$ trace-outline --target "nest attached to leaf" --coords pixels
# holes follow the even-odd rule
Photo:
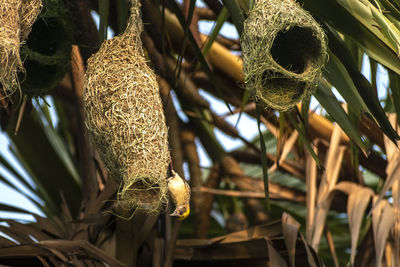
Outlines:
[[[22,42],[26,39],[37,16],[40,12],[42,5],[41,0],[2,0],[0,7],[0,82],[5,96],[9,96],[18,89],[20,89],[18,77],[18,72],[24,72],[24,68],[20,56],[20,47]]]
[[[285,111],[295,106],[298,102],[312,94],[316,88],[324,65],[327,60],[327,51],[326,36],[320,26],[306,10],[302,9],[294,0],[256,0],[254,6],[244,24],[244,29],[241,39],[241,44],[243,53],[245,80],[246,86],[256,100],[261,101],[273,108],[280,111]]]
[[[126,31],[121,35],[106,41],[102,44],[98,52],[89,59],[85,79],[85,89],[84,98],[86,113],[86,123],[92,138],[111,176],[119,182],[118,203],[125,209],[135,208],[153,214],[161,212],[168,200],[166,177],[170,158],[168,147],[167,130],[156,76],[146,63],[143,53],[140,35],[143,29],[140,13],[140,1],[133,0],[130,17]]]
[[[61,0],[43,0],[44,7],[37,20],[33,25],[32,30],[25,44],[21,48],[21,56],[24,61],[24,66],[26,70],[26,74],[21,79],[21,85],[23,93],[32,96],[42,96],[51,93],[61,80],[70,67],[71,52],[73,35],[72,30],[72,21],[69,17],[68,11]]]

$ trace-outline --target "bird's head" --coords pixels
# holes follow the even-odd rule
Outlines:
[[[180,205],[182,206],[177,206],[175,210],[170,216],[175,217],[179,220],[184,220],[188,216],[190,212],[190,208],[189,205]]]

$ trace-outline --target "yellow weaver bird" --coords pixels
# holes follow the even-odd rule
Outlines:
[[[189,205],[191,193],[190,187],[187,182],[178,175],[175,171],[171,170],[173,176],[167,179],[168,190],[172,200],[175,206],[175,211],[169,215],[175,217],[179,220],[183,220],[189,215],[190,211],[190,207]]]

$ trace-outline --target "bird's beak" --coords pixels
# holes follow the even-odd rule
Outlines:
[[[191,208],[187,207],[186,206],[185,211],[183,214],[181,214],[180,209],[175,209],[175,211],[169,215],[172,217],[174,217],[179,220],[183,220],[188,217],[188,216],[190,213],[190,209]]]
[[[172,217],[178,217],[179,216],[176,209],[175,211],[174,211],[174,212],[169,215]]]

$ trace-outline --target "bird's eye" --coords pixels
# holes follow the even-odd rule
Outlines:
[[[181,217],[183,215],[186,213],[187,209],[188,208],[184,207],[179,211]]]

